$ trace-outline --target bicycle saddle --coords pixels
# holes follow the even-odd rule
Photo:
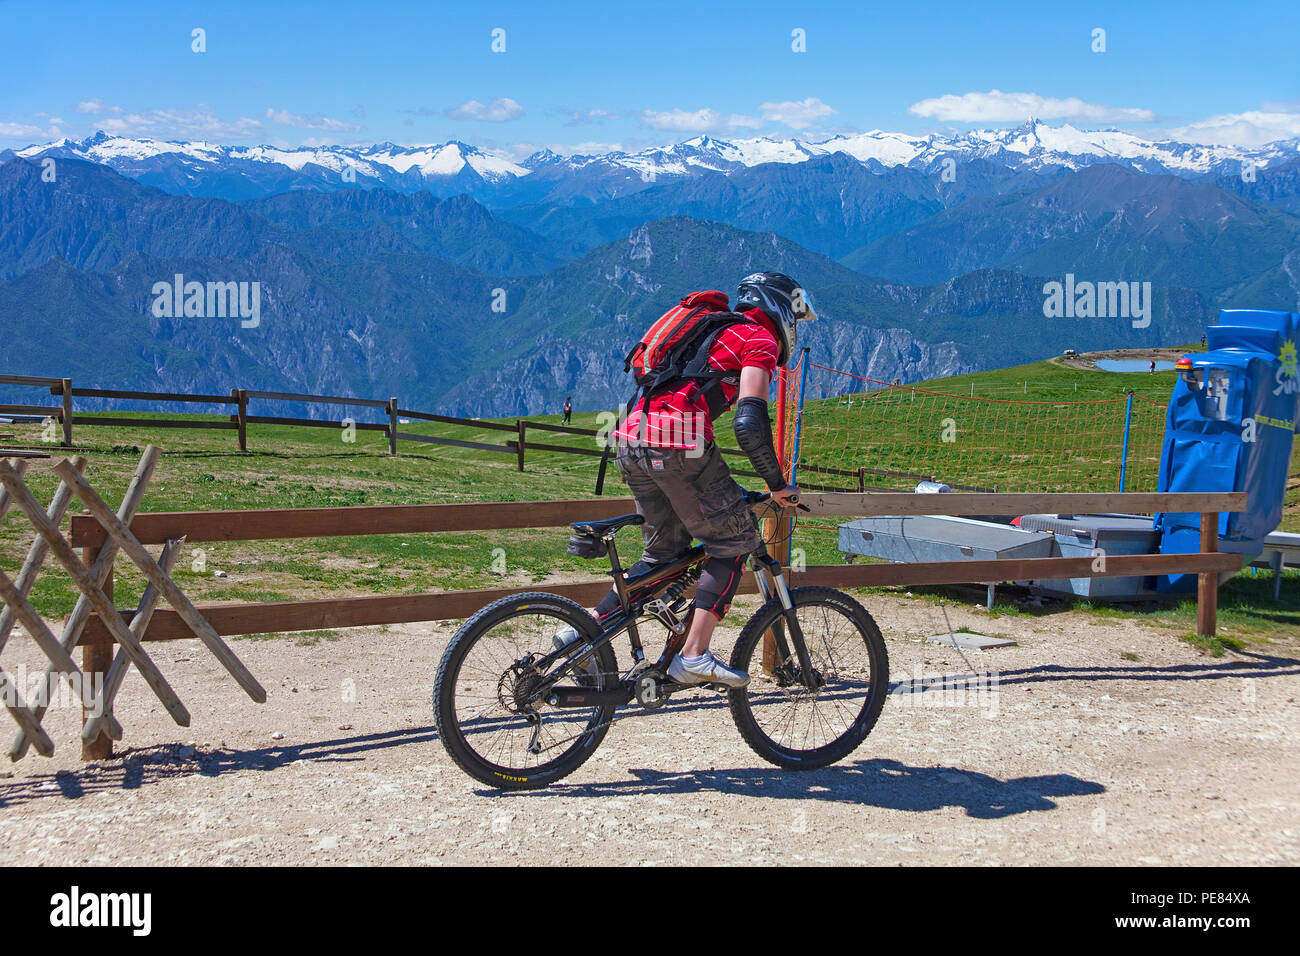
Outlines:
[[[571,529],[578,534],[590,535],[602,538],[612,537],[623,526],[643,524],[645,519],[641,514],[632,513],[607,519],[583,522],[575,522],[570,525]]]

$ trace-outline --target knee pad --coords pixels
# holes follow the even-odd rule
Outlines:
[[[740,582],[745,556],[740,555],[726,558],[711,557],[705,562],[697,588],[693,606],[707,611],[720,621],[726,615]]]

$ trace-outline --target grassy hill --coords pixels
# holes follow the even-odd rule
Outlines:
[[[78,452],[89,456],[88,477],[110,502],[118,501],[146,443],[165,449],[142,510],[165,511],[584,498],[593,494],[597,458],[529,451],[526,472],[518,472],[513,454],[403,442],[394,458],[382,433],[360,431],[351,445],[331,429],[249,425],[248,454],[239,453],[233,433],[193,430],[78,426],[74,431]],[[197,600],[284,600],[341,593],[410,593],[429,590],[530,584],[548,580],[590,578],[598,568],[564,553],[565,536],[557,529],[206,544],[189,547],[176,572],[182,587]],[[1174,373],[1128,375],[1066,368],[1051,361],[915,384],[916,390],[954,395],[1052,403],[1122,396],[1126,388],[1154,401],[1167,401]],[[1226,588],[1222,600],[1224,628],[1246,635],[1300,627],[1300,613],[1294,610],[1300,576],[1292,571],[1283,593],[1293,604],[1273,604],[1268,576],[1246,572]],[[829,454],[824,442],[849,436],[870,454],[889,445],[888,434],[818,431],[814,423],[841,399],[809,404],[804,461]],[[832,523],[805,519],[795,536],[808,564],[839,562]],[[69,611],[76,594],[63,572],[52,567],[38,579],[33,602],[45,613],[56,617]],[[0,567],[13,576],[32,536],[25,520],[12,513],[0,529]],[[402,430],[496,444],[512,437],[505,431],[411,422]],[[135,569],[119,562],[115,596],[120,607],[135,604],[145,582]],[[0,425],[0,446],[41,446],[40,425]],[[47,466],[33,465],[28,484],[47,501],[56,483]],[[530,441],[591,448],[591,438],[531,431]],[[1300,531],[1300,489],[1289,491],[1284,529]],[[1174,621],[1194,621],[1190,602],[1157,612]],[[1012,463],[1008,474],[1032,482],[1033,463]],[[598,428],[598,412],[575,413],[573,425]],[[626,495],[613,467],[605,494]],[[728,419],[716,429],[724,445],[731,445]],[[504,552],[505,574],[492,569],[499,549]],[[1014,604],[1004,604],[999,613],[1019,613]]]

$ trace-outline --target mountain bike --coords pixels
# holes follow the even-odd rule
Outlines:
[[[477,612],[456,631],[441,659],[432,698],[439,737],[454,762],[474,779],[503,790],[546,787],[574,771],[595,753],[615,719],[616,709],[632,704],[644,711],[656,710],[681,691],[727,693],[732,716],[744,740],[763,758],[785,769],[814,769],[839,761],[860,745],[876,723],[889,688],[886,644],[870,614],[851,596],[827,587],[788,588],[781,564],[761,545],[747,557],[764,603],[742,628],[729,664],[752,675],[749,684],[740,690],[705,684],[677,684],[668,677],[668,666],[685,642],[692,612],[688,592],[699,578],[707,555],[698,544],[676,559],[631,573],[620,564],[615,538],[619,529],[644,523],[641,515],[572,523],[572,542],[586,543],[582,556],[607,556],[620,606],[599,620],[572,599],[544,592],[519,593],[497,600]],[[652,660],[642,647],[641,628],[657,624],[667,631],[661,655]],[[611,642],[625,633],[631,645],[630,666],[621,671]],[[768,502],[769,494],[746,492],[749,508]],[[567,625],[579,635],[567,644],[554,638]]]

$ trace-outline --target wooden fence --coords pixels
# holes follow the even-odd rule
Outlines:
[[[40,386],[61,399],[59,405],[12,404],[0,406],[0,415],[29,415],[57,421],[62,427],[62,447],[73,447],[73,426],[100,426],[223,430],[236,431],[239,450],[248,451],[247,425],[264,424],[339,429],[348,426],[360,431],[381,431],[388,437],[390,454],[396,455],[398,440],[514,455],[519,471],[524,471],[527,450],[601,459],[595,494],[602,495],[607,458],[598,430],[520,419],[508,422],[456,417],[401,408],[396,396],[386,400],[251,390],[232,388],[227,396],[73,387],[71,380],[28,376],[0,375],[0,385]],[[75,414],[73,399],[77,396],[135,401],[176,402],[233,407],[226,421],[200,420],[192,417],[142,418],[112,413]],[[248,414],[250,400],[381,409],[384,421],[364,422]],[[484,430],[508,432],[512,437],[499,443],[484,442],[401,431],[402,419],[432,422]],[[593,444],[585,448],[528,440],[528,430],[590,437]],[[740,449],[719,448],[724,456],[744,456]],[[754,471],[732,468],[733,475],[759,477]],[[21,452],[5,452],[15,457]]]
[[[846,517],[870,515],[1014,515],[1026,513],[1152,512],[1201,512],[1201,552],[1191,554],[1109,555],[1099,570],[1094,557],[925,562],[902,564],[812,566],[791,571],[791,584],[845,587],[979,583],[1089,577],[1198,573],[1198,633],[1213,636],[1216,626],[1218,574],[1242,568],[1242,555],[1216,552],[1219,512],[1245,509],[1245,493],[1008,494],[810,493],[803,499],[814,515]],[[130,535],[141,544],[188,543],[384,534],[400,534],[560,527],[574,521],[609,517],[633,510],[630,497],[574,500],[160,513],[137,513],[129,522]],[[596,578],[589,582],[393,595],[366,595],[283,602],[252,602],[198,607],[213,636],[417,622],[463,618],[500,597],[526,590],[547,590],[592,606],[609,588],[608,581]],[[83,672],[106,671],[116,635],[128,630],[143,643],[194,638],[193,624],[177,609],[159,609],[132,628],[136,612],[118,611],[120,621],[110,627],[98,613],[89,616],[77,642],[83,647]],[[91,557],[114,543],[102,515],[73,515],[69,543]],[[88,743],[84,755],[102,758],[112,743],[106,738]],[[747,575],[740,591],[754,592],[753,575]],[[112,595],[111,567],[103,591]]]

